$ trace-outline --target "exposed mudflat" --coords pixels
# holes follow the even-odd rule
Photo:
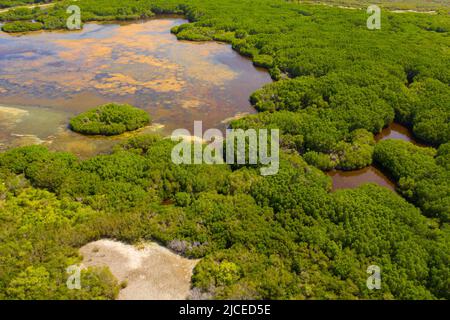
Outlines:
[[[190,292],[191,278],[193,270],[198,261],[184,258],[155,243],[146,243],[138,247],[107,239],[89,243],[81,248],[80,252],[83,256],[83,267],[96,266],[108,266],[115,277],[121,282],[126,281],[128,286],[121,290],[118,299],[123,300],[186,300]]]

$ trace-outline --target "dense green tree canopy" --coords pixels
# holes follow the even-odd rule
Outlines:
[[[437,217],[444,221],[448,222],[450,218],[450,178],[448,150],[448,143],[440,147],[438,156],[436,158],[436,150],[432,148],[421,148],[400,140],[385,140],[376,145],[374,156],[375,161],[388,171],[397,181],[401,192],[405,197],[418,205],[426,215]]]
[[[409,299],[448,298],[449,235],[447,222],[438,224],[423,216],[420,211],[393,192],[374,185],[367,185],[356,189],[329,193],[330,179],[319,170],[310,166],[295,152],[282,153],[280,172],[275,176],[261,177],[257,169],[244,167],[232,171],[228,166],[194,165],[175,166],[169,159],[174,142],[155,136],[139,136],[117,146],[114,153],[82,161],[76,160],[64,153],[52,153],[39,146],[19,148],[0,155],[2,181],[0,193],[2,245],[0,249],[3,261],[0,282],[4,298],[114,298],[115,284],[104,271],[92,270],[95,275],[90,277],[95,294],[80,291],[74,296],[63,288],[64,268],[78,259],[75,248],[100,237],[109,237],[132,242],[142,239],[158,240],[185,256],[203,258],[195,271],[192,284],[207,296],[219,298],[321,298],[394,298]],[[384,283],[381,291],[370,292],[365,285],[366,268],[373,263],[382,266]],[[55,194],[29,187],[30,182],[34,187],[50,188]],[[48,174],[50,167],[55,174],[43,181],[39,178]],[[36,281],[41,284],[30,291],[25,289]],[[33,252],[33,259],[24,261],[22,257]],[[439,155],[443,160],[447,154],[444,147]],[[430,150],[422,156],[433,157]],[[41,227],[47,231],[42,239]]]

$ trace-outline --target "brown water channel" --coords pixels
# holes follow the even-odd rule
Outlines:
[[[395,183],[387,176],[384,173],[374,166],[369,166],[360,170],[348,171],[333,170],[327,174],[332,178],[333,185],[332,189],[335,190],[346,188],[354,188],[366,183],[375,183],[392,190],[395,190]],[[410,142],[419,146],[425,146],[415,140],[410,130],[407,128],[397,123],[393,123],[388,127],[384,128],[381,133],[375,136],[376,142],[387,139],[398,139]]]

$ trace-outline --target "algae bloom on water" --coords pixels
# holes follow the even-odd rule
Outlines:
[[[121,134],[127,131],[132,131],[143,127],[150,123],[151,120],[149,115],[143,110],[139,109],[127,104],[119,104],[112,103],[100,106],[86,112],[82,113],[71,119],[70,124],[71,129],[76,132],[89,135],[106,135],[108,136]]]

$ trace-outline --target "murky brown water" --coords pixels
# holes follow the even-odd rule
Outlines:
[[[53,149],[73,151],[79,155],[85,156],[108,150],[117,138],[104,139],[83,137],[67,130],[68,119],[76,114],[98,105],[112,101],[129,103],[148,111],[156,125],[145,130],[153,131],[157,129],[166,134],[177,128],[186,128],[193,131],[193,120],[202,120],[204,128],[225,128],[223,120],[237,115],[256,112],[248,101],[249,94],[272,80],[267,72],[254,67],[250,61],[233,51],[230,45],[213,42],[200,43],[177,40],[170,32],[171,27],[188,21],[178,18],[165,17],[137,23],[121,24],[86,24],[81,32],[42,32],[16,36],[0,33],[0,147],[28,144],[32,141],[50,144]]]
[[[328,174],[332,179],[333,184],[332,191],[340,189],[349,188],[355,188],[365,183],[375,183],[383,187],[393,190],[395,190],[395,183],[389,179],[386,175],[374,166],[369,166],[359,170],[349,171],[345,171],[335,170],[328,173]]]
[[[400,124],[396,123],[392,123],[391,125],[383,129],[381,133],[377,134],[375,137],[376,142],[378,142],[382,140],[391,139],[398,139],[410,142],[416,145],[425,147],[428,145],[418,142],[420,141],[415,140],[415,138],[410,130],[406,127]]]
[[[338,189],[349,188],[354,188],[368,182],[376,183],[391,190],[395,190],[395,183],[391,180],[382,172],[374,166],[370,166],[359,170],[351,171],[345,171],[335,170],[328,173],[328,175],[332,178],[333,184],[333,191]],[[381,133],[375,136],[376,143],[377,142],[388,139],[398,139],[410,142],[419,146],[425,146],[414,139],[412,132],[407,128],[397,123],[392,123],[389,127],[383,129]]]

